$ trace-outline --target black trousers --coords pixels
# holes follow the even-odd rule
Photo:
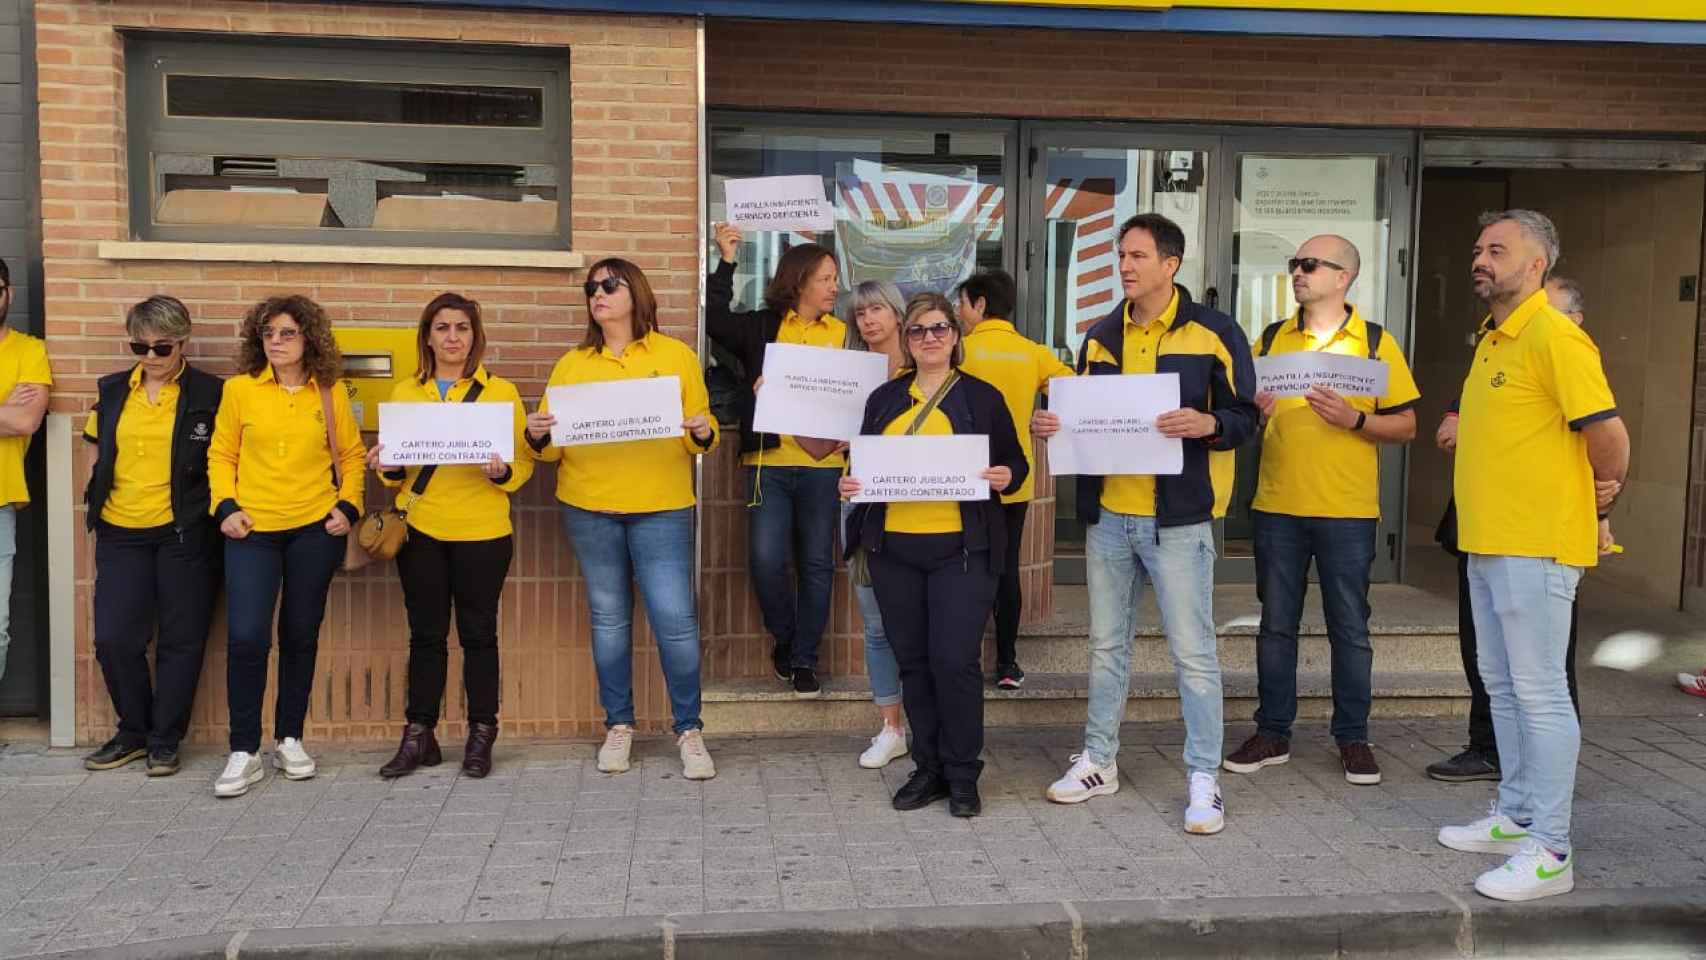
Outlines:
[[[1457,556],[1460,650],[1466,677],[1471,689],[1471,702],[1469,720],[1469,748],[1487,757],[1496,758],[1498,754],[1488,695],[1478,669],[1477,637],[1473,618],[1468,579],[1468,556],[1461,554]],[[1579,720],[1580,710],[1576,669],[1579,603],[1579,593],[1577,602],[1572,605],[1570,630],[1567,647],[1566,672],[1569,694]]]
[[[917,767],[953,781],[976,781],[982,769],[983,723],[982,634],[994,600],[997,578],[989,569],[988,551],[966,552],[960,534],[904,534],[887,532],[880,551],[868,554],[869,567],[884,626],[899,667],[904,708],[912,731],[912,756]]]
[[[1022,501],[1002,505],[1007,534],[1005,563],[998,581],[994,605],[997,668],[1016,663],[1016,643],[1022,610],[1022,585],[1020,567],[1023,539],[1029,501]]]
[[[195,522],[180,537],[170,524],[141,530],[96,522],[94,618],[94,650],[118,718],[117,738],[128,745],[175,749],[186,732],[202,667],[205,645],[219,585],[221,540],[212,522]],[[151,681],[147,649],[157,624],[154,677]]]
[[[453,606],[457,631],[463,654],[463,679],[467,702],[467,718],[473,722],[496,724],[500,687],[497,623],[500,596],[513,556],[513,536],[474,541],[442,541],[410,528],[408,540],[396,558],[411,632],[405,717],[410,722],[435,727],[440,715],[447,679],[448,655],[447,642]]]

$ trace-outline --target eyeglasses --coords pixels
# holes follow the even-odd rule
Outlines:
[[[155,356],[162,358],[172,355],[177,346],[176,341],[162,341],[151,343],[136,341],[131,341],[128,345],[133,354],[139,356],[145,356],[151,353]]]
[[[1304,274],[1313,274],[1321,265],[1337,270],[1343,271],[1347,269],[1339,264],[1328,260],[1312,257],[1293,258],[1288,261],[1288,273],[1294,273],[1301,269]]]
[[[954,328],[950,323],[940,322],[929,325],[914,325],[907,328],[906,333],[908,340],[914,342],[920,342],[928,338],[939,340],[945,340]]]
[[[300,331],[293,327],[276,328],[272,327],[264,327],[259,331],[259,335],[262,340],[279,340],[283,342],[293,342],[300,336]]]
[[[601,280],[588,280],[582,285],[586,297],[591,298],[595,292],[601,289],[606,295],[613,295],[619,287],[627,285],[626,282],[617,277],[607,275]]]

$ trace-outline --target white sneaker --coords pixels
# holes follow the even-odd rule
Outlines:
[[[860,756],[858,761],[860,766],[867,769],[881,769],[893,760],[906,756],[909,752],[904,731],[885,724],[878,735],[872,738],[869,746]]]
[[[1225,825],[1223,799],[1215,776],[1202,772],[1194,772],[1189,777],[1187,809],[1184,818],[1184,825],[1187,833],[1207,835],[1221,832]]]
[[[634,729],[627,725],[616,725],[607,729],[606,739],[597,756],[597,770],[606,773],[625,773],[630,767],[630,754]]]
[[[1467,825],[1442,827],[1438,833],[1438,842],[1445,847],[1465,852],[1512,855],[1516,855],[1528,837],[1528,830],[1498,812],[1496,801],[1489,809],[1489,815]]]
[[[246,794],[253,785],[260,782],[265,775],[258,756],[242,751],[235,751],[230,754],[226,767],[214,783],[214,793],[216,797],[229,798]]]
[[[1111,794],[1119,789],[1117,763],[1111,762],[1106,765],[1096,764],[1086,752],[1071,756],[1073,764],[1065,774],[1047,788],[1045,795],[1048,800],[1058,803],[1080,803],[1096,796]]]
[[[278,741],[272,755],[274,766],[281,770],[287,780],[304,780],[314,777],[317,769],[314,761],[307,753],[298,739],[288,737]]]
[[[1566,854],[1561,859],[1538,841],[1530,839],[1521,844],[1519,851],[1504,864],[1479,876],[1473,885],[1478,892],[1490,898],[1506,901],[1526,901],[1570,892],[1573,888],[1573,855]]]
[[[715,777],[716,771],[711,757],[704,743],[701,731],[696,728],[684,732],[678,738],[678,745],[683,768],[683,776],[689,780],[706,780]]]

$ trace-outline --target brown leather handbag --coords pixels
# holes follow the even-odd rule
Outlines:
[[[389,507],[377,508],[368,512],[360,521],[354,530],[352,539],[370,558],[386,560],[394,558],[408,540],[406,517],[408,508],[420,499],[438,466],[434,463],[420,468],[410,489],[410,497],[407,505],[400,509]],[[474,402],[483,390],[483,384],[477,381],[472,384],[461,402]]]

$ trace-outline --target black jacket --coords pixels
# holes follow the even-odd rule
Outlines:
[[[784,315],[766,307],[742,314],[731,311],[735,264],[725,261],[707,277],[707,301],[706,318],[708,335],[716,345],[734,355],[741,365],[740,387],[735,402],[740,424],[740,451],[744,454],[763,449],[773,449],[781,443],[777,434],[756,434],[752,429],[756,400],[754,384],[762,374],[765,348],[777,338]]]
[[[1181,526],[1207,521],[1223,511],[1231,490],[1232,463],[1213,464],[1211,455],[1231,451],[1258,435],[1260,412],[1254,402],[1256,379],[1247,339],[1234,320],[1225,314],[1193,302],[1184,287],[1178,287],[1179,305],[1174,323],[1161,335],[1155,372],[1180,374],[1181,406],[1213,414],[1220,431],[1210,438],[1183,440],[1183,472],[1176,476],[1156,476],[1156,526]],[[1124,316],[1125,306],[1123,299],[1106,318],[1096,323],[1087,334],[1076,365],[1079,375],[1115,375],[1123,373]],[[1103,476],[1083,476],[1077,479],[1077,508],[1080,519],[1088,525],[1099,521]]]
[[[186,364],[179,380],[179,394],[174,423],[171,457],[171,497],[174,529],[181,534],[187,529],[209,519],[210,491],[207,470],[207,455],[223,388],[223,379]],[[99,447],[96,462],[85,492],[88,528],[93,530],[112,489],[117,452],[117,423],[130,394],[133,368],[106,375],[97,382],[97,438],[91,441]]]
[[[1008,466],[1013,476],[1006,490],[991,490],[988,500],[959,502],[965,551],[988,550],[990,573],[1002,574],[1006,555],[1006,523],[998,495],[1020,489],[1030,469],[1003,397],[995,387],[963,372],[937,408],[946,416],[955,434],[988,435],[990,466]],[[867,402],[860,434],[879,435],[889,423],[913,407],[909,392],[916,376],[909,372],[874,389]],[[849,558],[859,546],[880,554],[885,533],[886,503],[868,503],[855,506],[847,526],[846,553]]]

